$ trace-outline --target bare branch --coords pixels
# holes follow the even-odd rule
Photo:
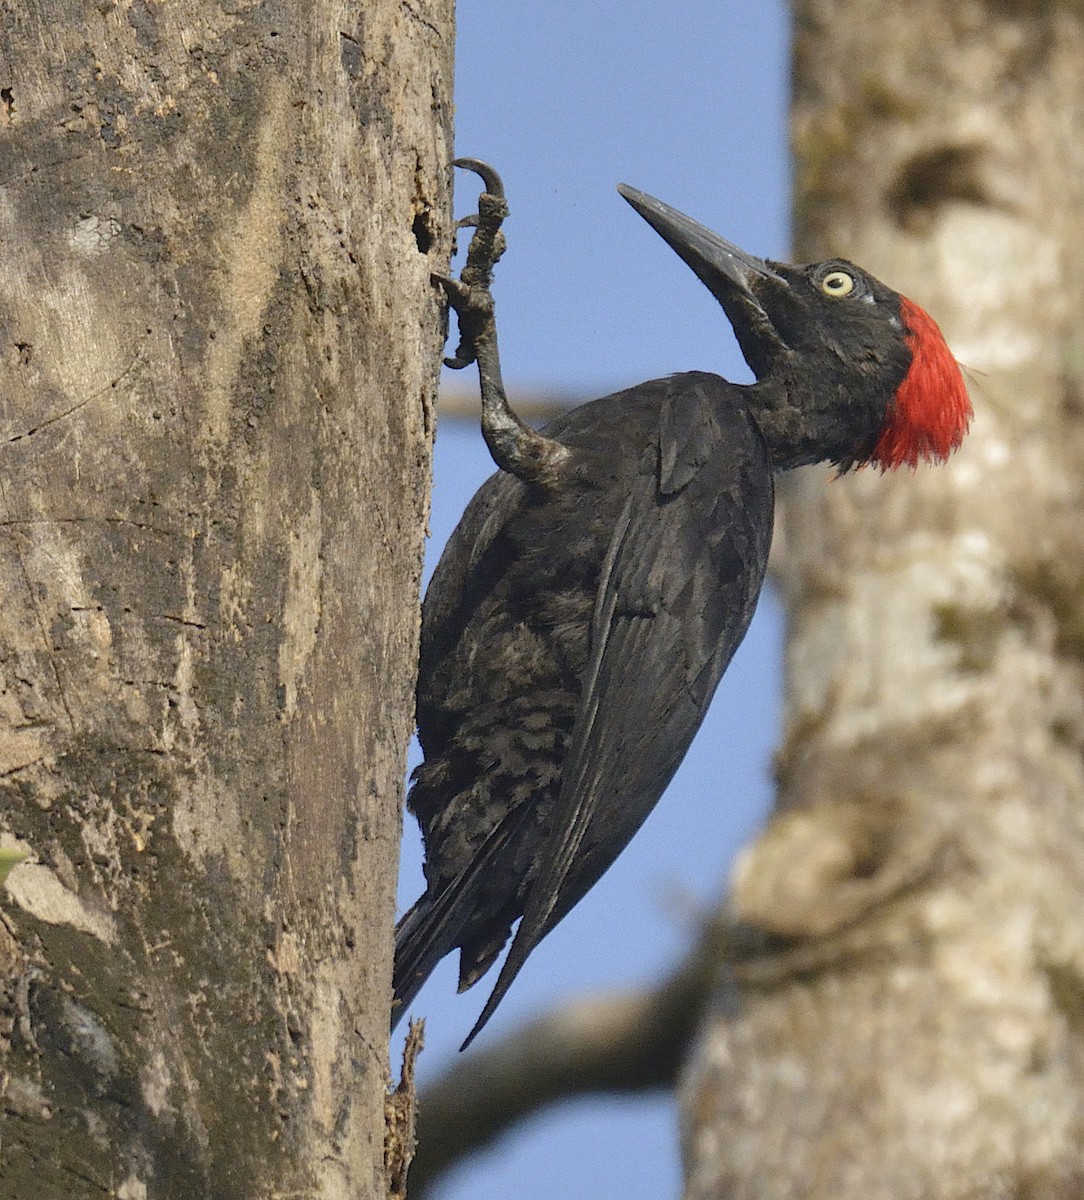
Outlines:
[[[531,1023],[487,1049],[463,1059],[418,1098],[418,1149],[410,1172],[410,1196],[415,1200],[442,1174],[466,1154],[484,1147],[521,1119],[554,1102],[585,1093],[641,1091],[671,1086],[713,987],[726,932],[721,922],[709,922],[688,957],[671,976],[655,989],[580,998]]]
[[[516,412],[527,422],[533,425],[544,424],[591,397],[565,392],[553,392],[532,391],[514,396]],[[438,418],[446,419],[481,421],[481,403],[477,387],[455,386],[441,386],[438,398]]]

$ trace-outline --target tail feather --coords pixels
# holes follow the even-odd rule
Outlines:
[[[393,979],[394,999],[391,1024],[393,1030],[441,959],[454,948],[457,938],[470,914],[470,904],[454,903],[456,896],[451,894],[461,880],[462,875],[433,900],[426,892],[405,914],[396,927]]]
[[[459,945],[466,927],[476,913],[481,885],[492,876],[492,864],[504,854],[508,843],[519,831],[528,813],[521,811],[492,831],[469,865],[434,897],[428,891],[403,915],[396,928],[393,979],[394,996],[391,1024],[393,1030],[441,959]],[[476,969],[461,977],[460,990],[472,985],[491,965],[507,937],[506,926],[501,938],[480,941],[470,962]]]

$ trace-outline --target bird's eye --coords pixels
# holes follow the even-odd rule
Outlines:
[[[855,286],[855,280],[849,273],[837,269],[826,274],[819,284],[823,293],[834,298],[845,297],[853,291]]]

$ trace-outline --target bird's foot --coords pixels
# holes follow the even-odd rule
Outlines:
[[[458,220],[456,228],[473,228],[467,259],[458,279],[436,274],[431,278],[444,289],[459,322],[460,342],[454,357],[445,357],[444,364],[453,369],[465,368],[478,359],[479,342],[493,327],[494,304],[490,290],[493,270],[507,246],[501,227],[509,212],[500,175],[485,162],[472,158],[459,158],[452,165],[473,171],[481,177],[485,189],[479,197],[478,212]]]
[[[482,400],[482,433],[497,465],[526,482],[548,488],[561,486],[571,452],[561,444],[534,431],[520,420],[509,404],[501,377],[493,299],[490,290],[493,268],[506,247],[501,227],[509,212],[500,178],[495,170],[479,159],[456,159],[453,165],[477,172],[486,186],[478,201],[478,212],[460,221],[457,227],[473,227],[466,263],[458,280],[438,275],[432,276],[444,289],[459,321],[460,343],[455,357],[443,359],[450,368],[460,369],[477,362]]]

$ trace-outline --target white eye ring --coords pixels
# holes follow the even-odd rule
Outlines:
[[[825,295],[835,298],[844,297],[852,293],[855,287],[855,280],[850,274],[839,269],[828,272],[820,282],[820,289]]]

